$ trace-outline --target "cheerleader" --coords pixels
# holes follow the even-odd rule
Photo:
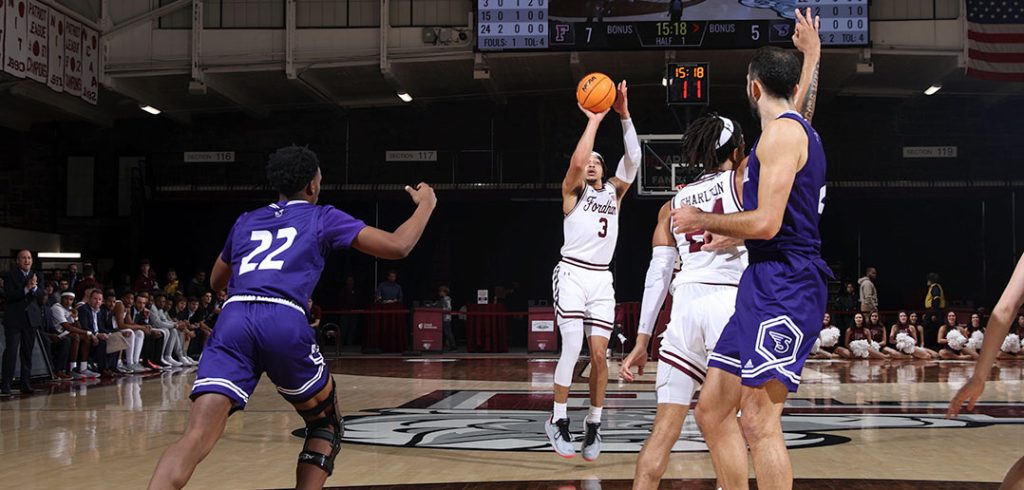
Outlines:
[[[878,311],[874,311],[869,314],[867,327],[871,333],[871,340],[879,345],[876,348],[880,351],[887,346],[887,339],[886,330],[880,319],[880,315]]]
[[[919,359],[931,359],[931,356],[923,349],[917,346],[918,342],[918,335],[915,326],[909,323],[909,317],[906,312],[902,311],[898,313],[898,322],[891,326],[888,339],[892,347],[885,347],[882,351],[888,354],[894,359],[908,359],[912,357]]]
[[[957,314],[950,310],[947,314],[946,323],[939,329],[937,342],[943,347],[939,352],[941,359],[950,360],[966,360],[977,359],[978,355],[976,351],[966,346],[967,342],[970,337],[965,326],[957,324]]]
[[[838,345],[838,341],[840,336],[839,329],[831,324],[831,315],[827,311],[824,316],[822,329],[816,342],[815,347],[809,357],[815,359],[833,359],[841,357],[838,352],[840,349],[847,350],[843,347]]]
[[[931,359],[939,359],[939,353],[932,349],[926,347],[924,327],[919,322],[919,318],[917,312],[910,312],[908,322],[914,329],[917,334],[918,348],[927,353]]]
[[[1017,359],[1019,355],[1024,355],[1020,353],[1024,345],[1021,340],[1024,336],[1024,314],[1019,314],[1016,319],[1016,323],[1010,326],[1009,331],[1002,344],[1000,352],[998,356],[999,359]]]
[[[852,359],[889,359],[889,356],[879,351],[879,344],[873,341],[870,329],[865,325],[863,313],[857,313],[854,317],[854,325],[847,329],[845,337],[845,347],[841,350],[837,349],[837,353],[842,357]]]

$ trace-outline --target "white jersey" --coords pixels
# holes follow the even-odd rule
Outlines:
[[[607,267],[614,254],[618,233],[618,204],[617,189],[610,182],[605,182],[602,189],[598,190],[589,185],[585,185],[576,205],[565,217],[563,223],[564,243],[560,253],[566,262],[576,265],[596,267]]]
[[[715,252],[701,251],[704,244],[704,232],[690,234],[674,234],[681,263],[680,268],[673,282],[673,287],[689,283],[699,283],[717,285],[738,285],[743,272],[748,263],[748,259],[745,246]],[[696,207],[705,212],[725,214],[738,212],[743,210],[738,198],[739,194],[735,186],[735,172],[731,170],[708,175],[680,189],[670,202],[673,209],[686,205]]]

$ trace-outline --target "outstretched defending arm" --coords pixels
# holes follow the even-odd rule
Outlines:
[[[395,260],[407,257],[411,252],[421,237],[437,202],[433,189],[425,183],[421,183],[414,188],[407,186],[405,190],[409,193],[417,207],[412,216],[393,232],[388,232],[372,227],[367,226],[360,232],[352,243],[352,248],[373,256],[389,260]]]
[[[668,293],[677,254],[669,223],[670,203],[665,203],[659,212],[658,223],[652,238],[652,256],[645,280],[645,287],[642,302],[638,336],[634,347],[630,354],[623,362],[620,369],[620,377],[628,381],[636,379],[630,370],[635,365],[638,369],[638,374],[642,376],[647,359],[649,341],[654,332],[658,316]]]
[[[639,140],[628,109],[628,88],[627,83],[624,79],[617,87],[618,93],[613,108],[620,116],[622,127],[625,152],[619,163],[614,177],[608,180],[617,188],[618,198],[620,203],[635,179],[642,160],[642,151]]]
[[[796,10],[796,28],[792,39],[796,48],[804,55],[802,71],[797,93],[795,98],[797,109],[808,122],[812,120],[815,109],[819,85],[818,83],[821,53],[820,28],[820,17],[811,17],[811,9],[809,7],[804,14],[799,9]]]
[[[1000,351],[1001,346],[1009,332],[1009,328],[1024,301],[1024,256],[1022,256],[1017,265],[1003,293],[993,311],[986,329],[986,334],[976,366],[973,374],[966,384],[954,395],[947,412],[947,418],[957,416],[964,401],[968,403],[967,409],[971,411],[984,390],[985,382],[989,378],[993,364]]]

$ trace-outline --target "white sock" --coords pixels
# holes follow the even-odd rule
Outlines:
[[[79,362],[79,370],[82,371],[86,371],[88,368],[87,362]]]
[[[592,423],[601,423],[601,416],[603,407],[597,407],[591,406],[589,410],[588,421]]]
[[[554,405],[552,420],[555,421],[565,418],[567,418],[567,403],[562,403],[554,402],[553,407]]]

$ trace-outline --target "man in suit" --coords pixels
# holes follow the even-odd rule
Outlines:
[[[29,306],[42,291],[38,274],[32,270],[33,259],[30,250],[21,250],[17,256],[17,266],[9,271],[5,277],[4,290],[6,301],[6,308],[4,320],[5,348],[2,360],[2,374],[0,374],[0,396],[10,396],[16,360],[20,354],[21,368],[20,386],[22,394],[30,394],[35,392],[30,386],[32,354],[35,342],[35,332],[32,328],[27,311]]]
[[[97,366],[97,370],[105,377],[114,376],[108,363],[107,348],[107,341],[111,332],[103,323],[108,323],[109,313],[101,308],[103,301],[103,292],[97,289],[90,289],[85,292],[85,303],[78,308],[78,316],[81,327],[93,339],[91,350],[91,358]]]

